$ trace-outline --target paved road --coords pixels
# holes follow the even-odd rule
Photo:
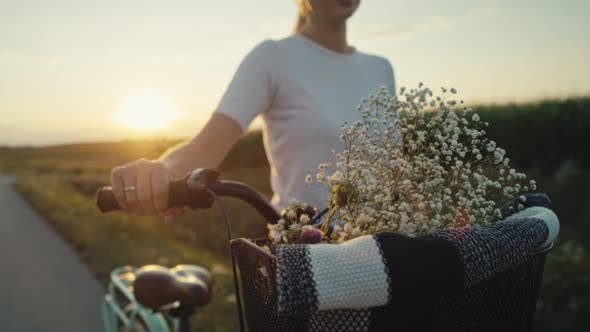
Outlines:
[[[100,308],[103,290],[76,255],[14,191],[11,186],[12,178],[0,174],[0,331],[22,332],[49,331],[103,331]]]

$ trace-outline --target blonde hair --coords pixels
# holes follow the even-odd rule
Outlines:
[[[298,3],[298,16],[296,22],[296,24],[294,30],[295,33],[298,33],[302,31],[307,22],[307,16],[309,12],[309,7],[308,9],[309,4],[304,0],[299,0]]]

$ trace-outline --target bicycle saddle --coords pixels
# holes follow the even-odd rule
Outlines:
[[[194,306],[203,306],[209,303],[211,299],[212,285],[212,280],[211,275],[208,270],[200,266],[190,265],[178,265],[171,269],[158,265],[147,265],[136,270],[136,277],[133,284],[135,297],[140,304],[155,311],[157,311],[165,305],[173,303],[177,301],[182,305],[193,307]]]

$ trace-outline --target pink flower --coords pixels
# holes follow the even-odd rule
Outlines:
[[[304,226],[300,234],[299,238],[299,242],[306,244],[312,244],[319,243],[323,237],[323,233],[318,229],[311,226]]]

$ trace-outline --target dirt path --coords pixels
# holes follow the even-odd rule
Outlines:
[[[103,331],[100,308],[103,290],[76,255],[16,193],[11,186],[12,178],[0,174],[0,292],[1,296],[0,307],[0,330],[17,332],[44,331]]]

